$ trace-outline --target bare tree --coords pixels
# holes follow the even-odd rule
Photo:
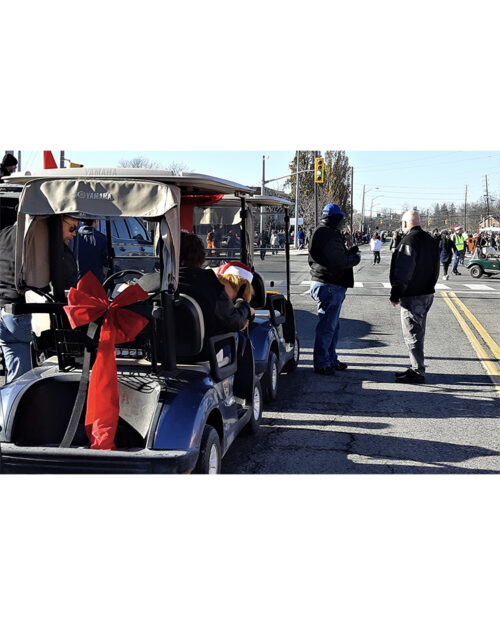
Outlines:
[[[167,167],[157,161],[154,161],[142,156],[138,156],[131,159],[123,159],[119,161],[118,166],[122,168],[133,168],[156,169],[160,169],[172,172],[173,175],[178,175],[183,172],[192,172],[192,169],[187,165],[185,163],[172,161]]]
[[[133,168],[156,169],[162,169],[161,163],[154,161],[142,156],[138,156],[131,159],[121,159],[118,163],[119,168]]]

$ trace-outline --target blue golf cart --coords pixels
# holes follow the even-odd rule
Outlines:
[[[201,174],[174,175],[167,171],[128,169],[79,169],[50,169],[32,174],[12,174],[12,182],[24,185],[18,208],[16,258],[17,289],[26,295],[26,303],[11,304],[8,313],[33,315],[35,365],[31,371],[0,388],[0,463],[2,472],[31,473],[220,473],[222,458],[240,432],[256,433],[262,416],[262,393],[250,340],[243,334],[230,333],[210,338],[208,360],[197,360],[204,344],[204,321],[198,302],[178,291],[178,280],[181,214],[193,209],[193,198],[231,194],[239,196],[242,207],[253,191],[243,185]],[[110,353],[116,367],[115,377],[101,368],[117,386],[119,399],[115,403],[117,421],[112,448],[102,449],[90,444],[87,417],[90,403],[96,413],[110,399],[105,393],[98,397],[99,380],[92,380],[103,338],[113,325],[108,314],[120,297],[126,296],[131,279],[143,273],[130,267],[107,277],[103,285],[106,297],[102,316],[75,328],[68,320],[68,294],[64,289],[60,261],[62,251],[61,216],[106,220],[135,218],[148,221],[160,258],[160,288],[122,307],[126,314],[142,318],[145,324],[135,337],[115,346]],[[76,290],[82,289],[86,279],[82,278]]]

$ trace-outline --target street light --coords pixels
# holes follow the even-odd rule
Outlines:
[[[370,218],[372,221],[372,212],[374,200],[375,200],[381,197],[385,197],[382,195],[378,195],[380,196],[374,196],[376,197],[372,198],[370,208]]]

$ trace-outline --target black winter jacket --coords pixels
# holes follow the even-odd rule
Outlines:
[[[435,285],[439,277],[440,263],[439,243],[419,226],[415,226],[404,236],[396,250],[392,255],[390,271],[390,282],[392,287],[390,297],[391,302],[399,302],[401,297],[433,294],[435,290]]]
[[[192,296],[199,304],[203,313],[205,324],[205,334],[207,338],[219,334],[230,332],[236,332],[242,329],[245,323],[250,316],[250,306],[245,300],[239,299],[233,304],[224,287],[218,279],[213,270],[207,269],[181,267],[179,271],[179,292]]]
[[[345,243],[344,237],[338,229],[329,224],[329,219],[323,219],[313,233],[309,248],[309,256],[308,261],[310,266],[311,278],[314,281],[337,285],[347,288],[354,287],[353,268],[361,261],[358,253],[349,253]]]
[[[15,248],[17,228],[17,223],[0,230],[0,306],[17,302],[24,302],[24,296],[19,294],[15,287]]]

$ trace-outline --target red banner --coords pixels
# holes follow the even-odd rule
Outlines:
[[[96,359],[92,369],[88,392],[85,425],[92,449],[115,449],[114,438],[119,417],[119,397],[115,345],[134,340],[137,335],[149,323],[146,318],[130,310],[121,308],[148,298],[148,294],[138,285],[129,286],[110,302],[102,285],[93,273],[88,271],[78,283],[76,288],[71,288],[68,295],[68,305],[64,307],[72,328],[88,324],[103,317]]]
[[[55,160],[51,151],[43,151],[43,168],[45,169],[58,168],[57,164]]]

